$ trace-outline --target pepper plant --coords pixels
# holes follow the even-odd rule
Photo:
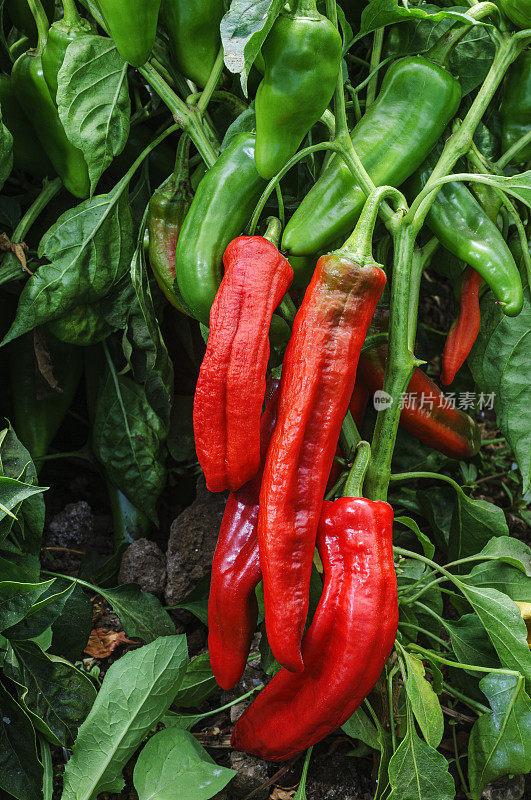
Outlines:
[[[89,800],[132,784],[140,799],[237,797],[237,750],[282,763],[301,777],[295,797],[304,800],[324,760],[342,747],[371,778],[374,800],[480,800],[487,784],[530,773],[531,551],[524,541],[531,481],[530,312],[531,5],[527,2],[388,0],[266,0],[258,4],[199,0],[0,0],[0,266],[2,413],[0,444],[0,791],[17,800]],[[141,538],[165,543],[172,514],[191,504],[198,475],[210,493],[229,492],[214,554],[205,555],[205,575],[190,594],[170,604],[118,578],[121,557]],[[75,486],[87,484],[112,521],[112,554],[48,544],[51,513],[74,499]],[[116,614],[122,630],[103,634],[97,624],[103,610]],[[238,688],[250,660],[264,680],[246,691]],[[185,610],[187,631],[203,637],[202,652],[174,624]],[[248,706],[236,721],[228,712],[242,701]]]

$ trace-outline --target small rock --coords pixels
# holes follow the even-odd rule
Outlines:
[[[485,788],[482,796],[483,800],[523,800],[525,792],[525,777],[522,775],[517,775],[511,778],[505,777],[500,779],[490,784]]]
[[[231,768],[235,770],[237,774],[230,783],[230,789],[231,795],[235,798],[243,798],[252,792],[254,792],[261,786],[269,780],[268,767],[266,762],[252,755],[245,753],[233,751],[230,755]],[[262,790],[253,795],[253,800],[266,800],[269,796],[271,790],[271,786],[264,786]]]
[[[141,538],[130,544],[123,556],[119,574],[119,584],[128,583],[137,583],[143,591],[148,592],[160,597],[164,591],[166,580],[166,557],[156,543],[145,538]]]
[[[86,501],[67,504],[64,509],[53,517],[48,527],[49,532],[47,539],[48,543],[54,545],[62,547],[81,549],[90,544],[94,528],[94,522],[91,507]]]
[[[167,580],[165,596],[166,602],[170,605],[179,603],[208,571],[211,565],[227,497],[226,493],[212,493],[207,490],[203,475],[197,481],[197,495],[195,501],[176,518],[171,526],[167,554]]]

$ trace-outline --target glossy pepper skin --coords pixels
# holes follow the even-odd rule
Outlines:
[[[83,199],[89,196],[90,184],[87,165],[81,151],[69,141],[62,126],[57,109],[43,74],[42,58],[38,51],[29,51],[19,57],[13,66],[11,80],[18,99],[36,136],[65,186],[74,196]]]
[[[290,342],[285,355],[281,381],[278,420],[266,460],[261,492],[258,534],[263,575],[267,635],[272,651],[279,663],[295,672],[303,668],[300,645],[307,614],[310,573],[321,506],[341,427],[354,387],[358,358],[373,315],[386,281],[384,272],[373,263],[362,267],[345,254],[337,252],[320,258],[302,304],[295,318]]]
[[[275,21],[262,48],[265,65],[265,73],[256,95],[256,149],[255,158],[258,171],[266,180],[272,178],[296,152],[309,130],[319,119],[330,102],[337,82],[341,59],[342,42],[339,33],[331,21],[317,11],[315,0],[298,0],[290,12],[282,12]]]
[[[416,368],[408,386],[404,403],[400,418],[400,425],[409,433],[423,443],[451,458],[462,459],[471,457],[479,451],[481,444],[481,433],[473,419],[462,411],[451,406],[438,386],[421,370]],[[388,348],[386,343],[365,350],[359,360],[357,380],[368,388],[371,394],[383,388]]]
[[[225,11],[223,0],[163,0],[161,10],[161,18],[169,38],[171,60],[177,70],[202,88],[206,85],[221,45],[220,23]]]
[[[105,20],[110,35],[123,59],[134,67],[141,67],[148,59],[154,46],[161,0],[97,0],[99,6]]]
[[[508,71],[504,82],[502,102],[500,108],[502,150],[506,151],[531,129],[531,51],[524,51],[511,66]],[[512,160],[515,164],[531,160],[531,142],[516,153]]]
[[[444,68],[422,56],[404,57],[393,63],[385,75],[379,95],[352,132],[351,136],[355,149],[365,168],[376,185],[400,186],[424,160],[456,112],[461,98],[461,89],[457,80]],[[364,205],[365,195],[340,156],[334,156],[328,166],[298,207],[286,226],[282,242],[282,249],[292,255],[309,255],[324,249],[353,229]]]
[[[258,612],[255,590],[261,578],[257,533],[258,507],[262,474],[261,469],[252,480],[230,495],[227,501],[213,560],[208,610],[208,647],[211,667],[219,686],[227,691],[234,687],[244,672],[253,635],[256,627]],[[263,465],[276,420],[278,398],[277,383],[261,420],[261,453]]]
[[[196,388],[194,403],[194,428],[196,451],[210,491],[238,490],[258,472],[260,465],[260,418],[266,390],[266,374],[270,351],[268,334],[273,314],[290,284],[294,274],[291,266],[270,241],[260,236],[241,236],[230,243],[223,257],[225,273],[211,310],[209,337]]]
[[[253,134],[243,133],[236,136],[199,183],[195,196],[182,228],[177,245],[175,260],[177,284],[189,313],[208,326],[210,310],[222,278],[222,259],[227,246],[245,227],[266,184],[257,172],[254,159],[255,141]]]
[[[36,138],[18,101],[9,75],[0,74],[0,106],[2,110],[3,121],[13,137],[13,162],[15,167],[27,172],[36,179],[41,180],[46,176],[52,177],[56,174],[55,170],[40,143]]]
[[[523,303],[523,293],[520,275],[512,255],[502,235],[487,213],[463,183],[456,181],[441,186],[426,218],[426,224],[445,248],[478,272],[495,294],[500,303],[505,314],[515,316],[519,314]],[[416,195],[425,184],[437,159],[436,154],[432,154],[412,178],[408,187],[412,196]]]
[[[33,15],[26,0],[4,0],[4,12],[18,31],[25,34],[33,45],[37,40],[37,29]],[[53,20],[55,5],[54,0],[41,0],[45,12],[49,22]]]
[[[231,742],[233,748],[255,754],[266,760],[281,761],[291,758],[328,735],[347,720],[373,688],[381,673],[395,641],[398,621],[397,586],[393,562],[392,539],[393,511],[387,503],[358,498],[342,498],[333,502],[324,501],[320,519],[317,543],[324,570],[324,589],[312,622],[303,639],[302,650],[305,668],[297,675],[284,669],[277,673],[238,720]]]
[[[33,333],[29,333],[10,343],[9,348],[11,388],[14,413],[14,424],[17,435],[29,452],[34,460],[43,457],[47,452],[71,405],[83,373],[83,361],[77,348],[63,343],[48,334],[46,338],[46,348],[50,354],[54,377],[58,386],[57,390],[51,388],[42,376],[38,369],[35,353]]]
[[[52,97],[55,101],[57,95],[58,81],[58,73],[63,63],[67,48],[71,42],[78,38],[91,33],[90,23],[77,15],[72,19],[64,18],[60,21],[54,22],[50,28],[42,56],[42,64],[44,76]]]
[[[447,337],[443,354],[441,379],[442,385],[448,385],[452,383],[457,373],[466,360],[474,344],[480,329],[481,315],[480,311],[479,294],[483,281],[482,277],[472,268],[467,267],[463,276],[460,294],[460,306],[458,318],[453,324]]]
[[[183,310],[178,295],[174,292],[175,274],[175,252],[181,229],[193,199],[188,170],[187,150],[181,162],[177,164],[175,172],[155,191],[150,201],[147,223],[149,238],[148,254],[150,266],[160,288],[170,303],[179,310]],[[180,149],[184,150],[188,143],[180,143]]]
[[[523,29],[531,28],[531,0],[498,0],[498,4],[504,13],[514,24]]]

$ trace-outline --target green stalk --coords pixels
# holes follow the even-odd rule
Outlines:
[[[531,141],[531,130],[530,130],[516,141],[511,147],[506,150],[496,163],[499,168],[504,168],[519,151],[528,145]]]
[[[41,2],[41,0],[27,0],[30,9],[35,21],[38,33],[38,41],[36,49],[36,54],[42,54],[47,40],[49,27],[48,20]]]
[[[62,0],[63,9],[64,9],[63,21],[69,26],[73,26],[80,21],[80,16],[77,10],[74,0]]]
[[[384,37],[384,27],[377,29],[374,33],[373,43],[369,68],[370,72],[368,80],[368,85],[366,99],[366,110],[373,103],[376,97],[377,85],[378,80],[377,75],[377,70],[379,69]]]
[[[352,259],[363,265],[374,261],[372,243],[374,230],[382,201],[387,197],[393,197],[396,201],[398,211],[403,212],[407,211],[407,205],[404,197],[398,189],[390,186],[381,186],[373,190],[367,200],[352,234],[341,247],[339,252],[344,252]]]
[[[371,451],[370,444],[365,441],[360,441],[356,448],[356,454],[354,464],[349,474],[343,490],[343,497],[349,497],[354,498],[363,496],[363,485],[371,457]]]

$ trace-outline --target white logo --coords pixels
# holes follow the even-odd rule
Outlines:
[[[386,392],[382,390],[377,390],[374,394],[374,408],[378,411],[385,409],[391,406],[393,402],[392,396]]]

